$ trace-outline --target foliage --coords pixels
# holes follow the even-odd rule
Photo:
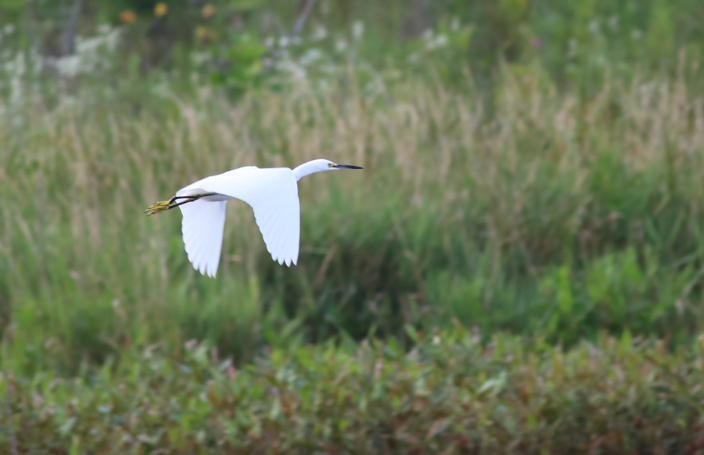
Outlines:
[[[223,49],[214,49],[214,53],[218,59],[217,70],[211,74],[211,82],[217,87],[224,87],[237,98],[252,88],[260,86],[264,79],[264,71],[262,59],[269,49],[248,35],[235,35],[231,37],[232,43]]]
[[[11,385],[13,423],[21,453],[47,454],[90,453],[304,453],[514,453],[693,453],[704,448],[704,395],[701,382],[704,366],[704,339],[671,353],[662,342],[651,343],[625,336],[618,340],[604,336],[595,344],[584,343],[566,352],[541,342],[526,345],[524,340],[500,335],[484,346],[458,325],[453,331],[425,335],[408,331],[419,343],[406,354],[394,339],[357,345],[346,340],[338,348],[331,344],[277,350],[240,369],[220,360],[216,349],[191,341],[182,352],[166,356],[160,346],[124,351],[119,359],[98,368],[86,367],[78,378],[63,377],[44,372],[29,376],[2,375],[2,390]],[[0,448],[8,454],[8,435],[0,435]]]
[[[701,345],[692,345],[704,328],[704,214],[701,210],[704,142],[702,1],[627,0],[319,1],[302,29],[293,30],[304,3],[287,1],[0,0],[0,199],[0,314],[2,385],[11,379],[15,425],[23,451],[64,453],[157,450],[206,453],[273,452],[411,453],[516,451],[529,453],[656,451],[677,453],[701,450]],[[220,275],[213,281],[194,273],[183,250],[177,212],[146,219],[143,209],[197,178],[244,165],[292,166],[319,156],[366,167],[360,174],[317,175],[301,182],[302,236],[300,264],[289,270],[270,260],[248,206],[230,203]],[[207,360],[207,345],[233,364]],[[449,325],[455,319],[454,333],[422,337]],[[179,351],[193,337],[205,344]],[[475,337],[463,332],[462,326],[482,329]],[[666,338],[655,346],[634,339]],[[356,351],[351,340],[370,340]]]
[[[350,79],[345,86],[313,87],[300,80],[280,93],[265,91],[248,95],[234,106],[214,92],[190,95],[165,82],[158,92],[128,83],[94,98],[59,98],[57,108],[48,109],[30,91],[7,109],[0,127],[0,175],[7,184],[0,187],[0,230],[3,337],[13,341],[11,355],[3,360],[26,372],[44,368],[75,369],[82,358],[99,361],[135,344],[160,341],[173,348],[190,338],[207,339],[240,363],[265,346],[283,346],[296,340],[315,342],[343,333],[359,340],[371,333],[404,339],[403,325],[427,329],[445,325],[452,316],[488,335],[500,329],[572,345],[583,338],[593,339],[601,330],[671,337],[683,344],[702,331],[702,200],[704,121],[701,100],[685,81],[696,78],[698,69],[684,62],[681,78],[622,83],[614,80],[586,107],[577,93],[560,94],[538,68],[518,79],[514,67],[505,67],[492,117],[483,112],[483,98],[470,88],[460,92],[442,83],[387,74],[367,81]],[[301,181],[302,235],[299,266],[288,269],[270,260],[248,206],[230,203],[219,276],[215,280],[199,276],[189,264],[181,242],[179,213],[146,218],[143,209],[198,178],[245,165],[291,166],[320,156],[366,167],[362,173],[319,175]],[[159,100],[146,110],[139,98]]]
[[[318,1],[302,29],[294,33],[294,23],[302,17],[302,3],[279,0],[231,0],[158,2],[154,0],[82,0],[77,21],[73,23],[74,2],[67,0],[38,0],[34,2],[0,0],[0,22],[22,30],[12,41],[1,59],[6,61],[31,48],[43,58],[66,57],[60,45],[74,24],[76,36],[88,39],[100,34],[105,26],[118,27],[122,37],[120,49],[112,54],[113,69],[109,80],[118,81],[135,58],[142,72],[162,71],[176,78],[190,78],[195,73],[208,73],[213,77],[199,77],[200,84],[209,81],[228,87],[236,98],[248,89],[281,82],[266,80],[278,72],[301,75],[300,59],[313,65],[305,74],[330,77],[330,65],[343,66],[354,60],[380,68],[392,68],[424,75],[440,75],[444,81],[462,83],[470,74],[487,99],[491,99],[496,75],[503,61],[522,66],[541,65],[560,87],[577,89],[586,100],[598,94],[608,73],[626,78],[666,71],[675,74],[679,52],[684,52],[691,61],[700,61],[704,53],[704,36],[699,25],[704,18],[704,4],[696,0],[654,1],[650,2],[598,0],[575,2],[571,0],[433,1],[425,0],[378,2],[374,0]],[[51,86],[53,77],[44,80]]]

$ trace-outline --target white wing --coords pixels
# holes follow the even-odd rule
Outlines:
[[[208,199],[218,201],[234,198],[242,200],[251,206],[268,250],[274,260],[282,264],[297,264],[300,235],[300,208],[297,189],[297,182],[291,168],[273,168],[261,169],[251,166],[237,169],[218,175],[205,178],[180,190],[177,195],[195,194],[205,192],[219,194],[180,207],[184,209],[191,205],[216,205],[225,203],[208,201]],[[217,270],[217,264],[212,268],[212,261],[218,262],[224,222],[224,211],[223,221],[218,224],[213,210],[208,210],[208,215],[195,210],[191,213],[183,209],[183,232],[189,258],[197,269],[201,270],[192,258],[206,258],[206,269]],[[209,229],[195,227],[203,223],[211,223],[217,227],[217,236]],[[213,240],[200,240],[199,235],[211,235]]]
[[[226,201],[210,202],[202,200],[197,201],[179,206],[183,214],[182,229],[186,252],[195,269],[208,276],[215,277],[218,267],[222,243],[225,220]]]

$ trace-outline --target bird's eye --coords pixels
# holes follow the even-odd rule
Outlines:
[[[333,163],[328,163],[328,167],[331,168],[335,166],[335,164]]]

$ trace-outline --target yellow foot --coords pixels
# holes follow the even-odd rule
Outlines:
[[[144,212],[149,216],[163,212],[169,209],[172,201],[160,201],[147,208],[148,209]]]

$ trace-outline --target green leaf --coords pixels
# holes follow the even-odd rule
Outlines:
[[[564,265],[558,269],[557,276],[557,300],[561,315],[567,315],[571,314],[573,306],[573,298],[571,284],[571,272],[568,266]]]
[[[76,417],[71,417],[59,427],[57,431],[62,437],[66,437],[71,431],[76,423],[77,419]]]
[[[266,0],[229,0],[229,5],[232,10],[242,12],[246,11],[250,11],[261,7],[265,5]]]
[[[413,326],[409,324],[405,324],[404,327],[406,334],[416,343],[418,343],[418,336],[417,332]]]

